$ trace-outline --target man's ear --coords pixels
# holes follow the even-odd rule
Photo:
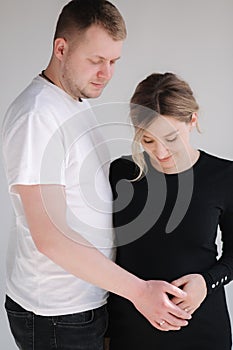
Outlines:
[[[61,61],[62,60],[65,53],[67,49],[68,45],[67,41],[63,38],[57,38],[56,40],[55,38],[54,45],[54,54],[57,58],[57,59]]]

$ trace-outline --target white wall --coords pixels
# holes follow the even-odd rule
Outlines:
[[[125,17],[128,29],[128,38],[125,44],[122,58],[117,65],[115,76],[101,98],[92,102],[93,106],[107,103],[106,108],[95,107],[99,119],[104,122],[109,121],[127,122],[126,105],[137,83],[152,72],[161,71],[173,71],[189,82],[193,89],[201,107],[200,119],[203,135],[194,135],[193,142],[198,147],[217,155],[233,159],[233,114],[231,105],[233,98],[233,43],[232,39],[233,27],[232,15],[233,11],[233,0],[147,0],[143,1],[123,0],[113,0]],[[46,66],[50,57],[53,32],[58,13],[67,1],[61,0],[6,0],[1,0],[0,7],[1,56],[0,77],[2,84],[0,98],[0,114],[2,120],[7,107],[17,94],[30,82],[32,78]],[[0,237],[0,271],[1,275],[0,298],[2,305],[4,297],[4,267],[8,236],[10,228],[11,211],[6,186],[5,179],[1,166],[0,171],[0,182],[1,210],[0,214],[2,231]],[[4,350],[12,350],[16,348],[9,333],[4,311],[1,307],[0,312],[1,343]],[[227,289],[230,311],[233,317],[233,283]],[[126,143],[120,153],[129,151],[129,142]],[[113,107],[109,102],[115,102]]]

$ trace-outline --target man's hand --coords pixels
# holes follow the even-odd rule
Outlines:
[[[181,300],[185,300],[187,296],[185,292],[178,288],[164,281],[146,281],[146,287],[139,299],[133,302],[138,311],[144,315],[153,326],[160,330],[165,331],[174,330],[178,330],[182,327],[188,325],[187,319],[191,319],[191,315],[176,305],[169,299],[168,294],[174,296],[174,298]]]
[[[184,298],[180,298],[176,296],[176,297],[172,298],[172,302],[191,314],[199,307],[204,300],[207,294],[207,289],[205,281],[201,274],[190,274],[182,277],[172,282],[172,285],[182,288],[182,290],[186,292],[188,297]]]

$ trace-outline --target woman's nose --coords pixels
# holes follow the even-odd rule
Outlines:
[[[167,147],[160,141],[156,141],[153,146],[154,146],[153,148],[153,152],[156,156],[157,158],[161,159],[165,158],[169,155],[169,151]]]

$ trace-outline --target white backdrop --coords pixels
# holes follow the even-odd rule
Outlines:
[[[209,152],[226,158],[233,159],[233,114],[231,104],[233,100],[233,43],[232,39],[233,27],[232,15],[233,11],[233,0],[147,0],[143,1],[123,0],[112,0],[121,11],[126,21],[128,30],[128,37],[124,47],[122,58],[116,67],[116,74],[101,98],[92,101],[92,106],[108,104],[105,109],[95,108],[100,121],[125,122],[127,118],[125,106],[133,92],[136,84],[146,76],[153,72],[173,71],[189,82],[194,91],[201,108],[200,117],[200,122],[203,133],[200,135],[194,134],[193,141],[196,146]],[[8,105],[16,96],[47,64],[51,54],[53,33],[58,14],[67,1],[61,0],[6,0],[1,0],[0,9],[1,55],[0,76],[2,84],[0,99],[0,115],[2,121]],[[0,296],[0,314],[1,346],[6,350],[16,349],[11,337],[3,308],[5,284],[4,285],[5,264],[8,236],[11,224],[11,209],[8,197],[4,173],[1,165],[0,170],[1,221],[0,250],[0,271],[1,275]],[[226,287],[230,311],[233,320],[233,284]],[[129,153],[129,144],[125,143],[118,153]],[[109,102],[114,103],[115,108],[109,108]],[[118,130],[114,129],[115,135]]]

